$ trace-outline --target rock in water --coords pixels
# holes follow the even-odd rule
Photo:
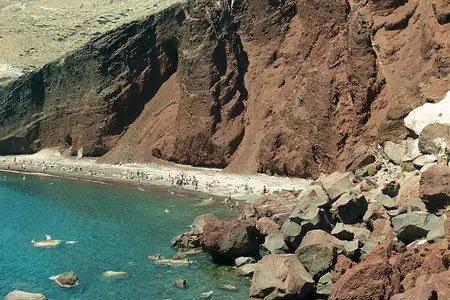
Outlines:
[[[79,279],[75,272],[71,271],[72,272],[68,272],[54,276],[51,277],[51,279],[55,281],[58,285],[64,288],[70,288],[78,286],[79,282]]]
[[[251,299],[307,299],[312,291],[314,285],[314,281],[309,273],[308,273],[294,254],[278,254],[265,256],[258,263],[252,281],[249,297]]]
[[[219,285],[218,288],[221,289],[229,291],[235,291],[237,290],[236,286],[235,286],[231,284],[221,284],[223,285]]]
[[[187,283],[185,279],[177,279],[174,283],[174,287],[181,288],[186,288],[186,285]]]
[[[44,294],[36,293],[32,293],[23,291],[15,290],[6,295],[4,299],[7,300],[47,300],[48,298],[43,295]]]
[[[123,271],[107,271],[102,274],[103,277],[109,277],[107,278],[114,277],[123,277],[128,276],[128,273]]]
[[[420,181],[420,194],[423,199],[426,206],[429,210],[434,211],[443,208],[450,203],[450,167],[443,165],[433,165],[424,172],[422,174]]]
[[[243,276],[251,277],[253,275],[256,268],[256,263],[250,263],[241,266],[237,268],[237,271],[238,275]]]
[[[240,257],[236,259],[235,260],[235,266],[238,267],[248,264],[256,263],[256,260],[254,258],[250,257]]]

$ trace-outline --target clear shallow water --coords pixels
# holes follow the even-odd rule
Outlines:
[[[193,219],[199,214],[211,212],[224,217],[232,213],[222,206],[202,205],[201,199],[154,192],[142,192],[129,188],[27,175],[25,182],[22,175],[0,173],[0,297],[15,289],[42,293],[51,299],[199,299],[200,293],[213,290],[213,299],[247,299],[249,279],[237,277],[230,268],[213,266],[205,256],[192,257],[195,261],[192,265],[174,267],[157,265],[146,258],[156,253],[171,257],[177,252],[169,246],[173,236],[188,230]],[[80,278],[80,285],[72,289],[62,289],[49,280],[50,276],[74,270]],[[64,244],[54,249],[39,249],[31,246],[31,239],[43,240],[46,233],[64,241],[78,241],[74,244]],[[105,279],[100,275],[107,270],[128,271],[129,277],[121,279]],[[173,282],[180,278],[188,280],[188,288],[184,290],[173,287]],[[218,289],[220,284],[234,284],[238,289],[237,293]],[[164,212],[167,207],[171,213]]]

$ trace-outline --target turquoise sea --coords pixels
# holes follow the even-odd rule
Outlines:
[[[231,216],[231,212],[222,205],[205,205],[204,197],[172,194],[162,191],[143,192],[133,188],[102,184],[72,181],[34,175],[25,175],[5,173],[0,173],[0,297],[15,289],[42,293],[50,299],[199,299],[202,292],[213,291],[211,299],[247,299],[249,279],[235,276],[233,268],[214,266],[205,255],[193,257],[194,262],[188,266],[160,266],[148,260],[148,256],[157,253],[171,257],[177,252],[169,246],[173,236],[189,230],[189,226],[197,215],[210,212],[222,217]],[[59,288],[48,277],[68,271],[75,271],[80,279],[80,286],[70,289]],[[77,242],[50,249],[35,249],[30,243],[31,239],[43,240],[46,232],[55,239]],[[122,279],[105,279],[100,275],[108,270],[129,272],[129,276]],[[188,289],[179,289],[172,286],[176,279],[187,279]],[[232,284],[238,288],[233,292],[217,288],[223,284]]]

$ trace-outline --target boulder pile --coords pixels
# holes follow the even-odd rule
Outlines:
[[[304,190],[283,191],[263,196],[255,202],[244,206],[238,219],[223,221],[209,215],[199,217],[201,226],[193,226],[192,231],[179,236],[174,242],[175,246],[184,248],[201,247],[216,261],[235,265],[239,275],[253,276],[249,298],[255,299],[436,299],[446,298],[450,281],[450,243],[450,168],[447,157],[442,153],[448,153],[448,143],[437,143],[442,132],[447,133],[441,126],[429,125],[424,127],[418,139],[409,139],[397,143],[389,142],[375,150],[355,171],[321,176]]]

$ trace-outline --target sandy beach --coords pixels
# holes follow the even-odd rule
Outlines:
[[[248,175],[228,173],[219,169],[201,168],[172,164],[168,165],[148,164],[126,164],[116,165],[99,163],[93,158],[78,158],[62,155],[58,149],[46,149],[32,155],[0,156],[0,170],[27,173],[36,173],[56,176],[71,179],[130,184],[141,190],[145,190],[154,187],[165,187],[170,192],[175,192],[179,189],[208,194],[215,197],[215,200],[223,201],[227,198],[249,202],[253,202],[265,192],[270,194],[276,191],[287,190],[301,190],[310,184],[310,180],[295,178],[277,177],[260,174]]]

